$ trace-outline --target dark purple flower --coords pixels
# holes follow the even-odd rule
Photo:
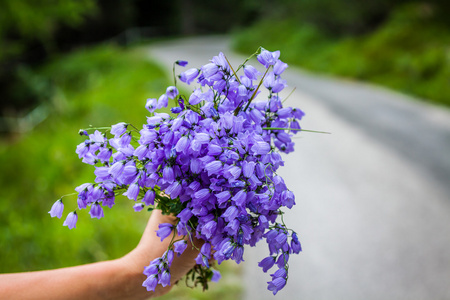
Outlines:
[[[91,216],[91,218],[95,218],[99,219],[103,217],[104,217],[103,209],[102,208],[98,202],[94,202],[96,203],[92,204],[91,208],[89,212],[89,213]]]
[[[265,258],[257,264],[257,265],[263,269],[263,272],[267,272],[270,268],[272,268],[275,263],[275,257],[270,256]]]
[[[161,223],[163,224],[159,224],[159,230],[157,230],[157,236],[161,238],[161,242],[162,241],[166,238],[172,233],[173,225],[169,223]]]
[[[187,222],[192,216],[193,215],[190,209],[188,208],[186,208],[182,210],[177,216],[180,220],[183,223],[187,223]]]
[[[145,205],[154,205],[155,193],[152,189],[149,189],[145,194],[142,200]]]
[[[243,256],[244,248],[241,246],[237,246],[233,252],[232,255],[232,259],[238,264],[243,261]]]
[[[241,189],[236,195],[232,197],[232,199],[235,203],[236,206],[241,208],[244,209],[245,209],[245,201],[247,197],[246,191],[243,189]]]
[[[209,189],[205,188],[194,193],[193,198],[201,202],[204,201],[209,198],[211,191]]]
[[[252,161],[250,162],[244,161],[242,164],[242,170],[244,177],[248,178],[252,176],[254,172],[256,164]]]
[[[291,133],[296,134],[300,131],[301,127],[297,120],[295,119],[291,121],[289,127],[295,130],[291,130]]]
[[[222,204],[230,199],[231,196],[230,191],[226,190],[215,195],[219,204]]]
[[[294,232],[292,235],[291,246],[292,252],[296,254],[297,254],[302,251],[302,248],[297,236],[298,235]]]
[[[187,242],[185,240],[181,240],[176,242],[175,242],[173,246],[174,246],[174,250],[177,254],[179,256],[184,252],[187,247]]]
[[[301,120],[302,118],[305,114],[303,111],[297,108],[293,108],[292,111],[293,115],[296,119]]]
[[[177,114],[181,113],[183,109],[180,107],[172,107],[171,110],[172,113]]]
[[[278,277],[269,282],[267,282],[268,284],[268,290],[273,292],[273,295],[276,295],[278,291],[282,289],[286,284],[286,279]]]
[[[180,67],[185,67],[188,63],[188,61],[182,60],[177,60],[175,63],[178,65],[182,66]]]
[[[221,216],[222,217],[228,222],[230,222],[232,221],[238,216],[239,212],[238,208],[235,206],[229,206],[226,210]]]
[[[195,174],[199,174],[202,169],[202,162],[198,159],[192,159],[190,162],[190,168],[192,173]]]

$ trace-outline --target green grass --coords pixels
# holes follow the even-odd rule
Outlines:
[[[36,127],[32,132],[0,141],[0,200],[0,272],[16,272],[57,268],[117,258],[132,250],[137,244],[150,214],[144,210],[136,214],[132,208],[134,203],[125,197],[118,197],[113,209],[105,208],[105,217],[99,220],[90,218],[88,211],[80,211],[76,230],[61,226],[65,216],[76,207],[76,196],[64,197],[65,211],[62,219],[50,218],[48,212],[53,204],[60,196],[74,192],[76,186],[94,180],[93,167],[82,163],[75,153],[75,147],[85,139],[78,135],[78,130],[90,126],[108,126],[123,121],[129,122],[140,128],[146,121],[147,111],[144,106],[147,98],[159,97],[171,83],[170,77],[148,61],[141,47],[125,51],[111,46],[102,46],[89,49],[82,49],[72,54],[60,57],[35,72],[41,79],[52,82],[57,89],[49,105],[51,112],[50,117]],[[220,268],[231,276],[224,275],[223,283],[212,283],[209,292],[203,293],[200,287],[193,289],[185,288],[183,283],[166,297],[177,299],[238,299],[240,291],[238,276],[239,268],[226,265]]]
[[[443,25],[433,21],[432,16],[425,14],[420,5],[407,5],[393,12],[390,18],[384,25],[367,35],[356,37],[343,37],[339,38],[328,36],[311,25],[305,24],[298,20],[290,19],[281,20],[269,19],[264,20],[247,29],[235,32],[233,36],[233,45],[236,50],[244,53],[248,53],[261,46],[269,50],[281,50],[281,58],[288,63],[318,72],[336,75],[380,84],[435,103],[450,106],[450,95],[447,90],[450,83],[450,57],[449,53],[450,39],[450,30]]]
[[[104,46],[93,49],[80,50],[73,54],[59,58],[36,72],[41,76],[48,78],[57,86],[57,92],[50,105],[51,111],[50,117],[36,127],[33,131],[21,136],[15,136],[0,144],[1,183],[0,226],[0,243],[2,247],[0,259],[0,272],[16,272],[60,267],[119,257],[129,251],[137,244],[148,217],[145,213],[141,213],[137,219],[131,208],[132,204],[125,198],[118,199],[116,208],[104,211],[106,216],[103,220],[92,219],[85,211],[79,213],[78,229],[70,230],[62,226],[63,220],[52,218],[48,214],[53,202],[62,195],[72,193],[75,187],[85,182],[93,181],[93,167],[81,163],[74,151],[77,144],[84,140],[77,134],[78,130],[91,124],[95,126],[107,126],[125,120],[138,124],[145,122],[146,111],[144,107],[146,98],[159,96],[167,84],[165,75],[154,65],[144,60],[139,53],[122,51],[113,47]],[[76,207],[76,197],[64,197],[65,215]]]

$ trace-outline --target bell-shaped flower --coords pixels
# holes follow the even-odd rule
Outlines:
[[[257,69],[250,65],[245,65],[243,68],[245,76],[250,79],[253,80],[257,80],[259,75],[261,74]]]
[[[257,264],[257,265],[263,269],[263,272],[267,272],[268,270],[272,268],[275,263],[275,257],[270,256],[265,258]]]
[[[286,279],[279,277],[276,278],[269,282],[267,282],[268,284],[268,290],[273,292],[273,295],[276,295],[278,291],[282,289],[286,284]]]
[[[170,285],[171,274],[170,274],[169,270],[164,270],[161,275],[160,280],[159,278],[159,283],[164,287]]]
[[[76,228],[76,224],[78,219],[78,215],[77,215],[76,211],[72,211],[74,212],[70,212],[66,218],[63,224],[63,226],[68,226],[69,230],[70,229]]]
[[[179,79],[189,85],[194,79],[198,77],[199,73],[199,69],[195,68],[190,68],[192,69],[189,69],[179,75]]]
[[[166,90],[166,94],[168,98],[173,99],[179,94],[178,89],[174,86],[169,86]],[[164,106],[165,107],[168,105]]]
[[[127,129],[128,124],[123,122],[116,124],[111,126],[111,134],[116,135],[114,136],[119,136],[123,134]]]
[[[289,65],[279,60],[274,64],[273,70],[274,74],[278,76],[284,72],[284,71],[288,66]]]
[[[132,200],[136,201],[139,194],[140,189],[138,184],[136,183],[132,183],[131,185],[130,183],[128,190],[123,194],[126,196],[131,200]]]
[[[156,287],[158,283],[158,279],[157,274],[153,274],[155,275],[148,276],[146,280],[143,282],[142,286],[144,286],[147,290],[148,291],[155,291]]]
[[[226,190],[214,195],[217,197],[217,202],[220,204],[222,204],[229,200],[231,197],[230,191]]]
[[[178,257],[179,256],[184,252],[187,247],[187,242],[185,240],[182,240],[175,242],[173,246],[174,248],[175,254],[176,252]]]
[[[52,216],[50,217],[55,217],[55,216],[61,219],[64,208],[64,203],[63,205],[62,199],[58,199],[53,205],[49,213]]]
[[[182,67],[186,67],[184,66],[188,65],[188,61],[182,60],[179,60],[175,61],[175,64],[180,65]]]
[[[173,225],[169,223],[163,223],[158,225],[159,228],[156,233],[158,237],[160,237],[162,242],[165,238],[166,238],[172,233]]]
[[[145,107],[149,112],[154,112],[155,109],[157,109],[158,103],[156,98],[148,98]]]
[[[150,189],[146,191],[142,200],[143,203],[148,206],[150,205],[154,205],[155,194],[154,190]]]
[[[217,73],[219,69],[217,65],[213,63],[208,63],[210,64],[203,65],[201,69],[204,77],[207,79],[212,76],[216,74]]]
[[[291,249],[293,253],[297,254],[302,251],[302,248],[297,236],[298,235],[294,232],[292,235],[291,245]]]
[[[164,108],[168,106],[168,102],[169,98],[167,94],[165,94],[161,95],[158,99],[157,104],[157,109],[159,109]]]
[[[91,218],[95,218],[99,219],[103,217],[104,217],[103,209],[102,208],[98,202],[94,202],[96,203],[93,203],[89,212]]]
[[[205,169],[208,173],[208,176],[210,176],[214,174],[218,174],[222,169],[223,163],[220,161],[215,160],[205,165]]]
[[[243,189],[242,189],[234,195],[231,199],[234,201],[236,206],[242,208],[240,209],[245,209],[245,202],[247,198],[247,194],[245,190]]]
[[[256,155],[263,155],[269,153],[271,149],[271,145],[266,142],[262,141],[258,141],[251,147],[251,151]]]
[[[257,56],[257,60],[263,65],[267,68],[272,65],[275,65],[280,54],[279,51],[272,52],[266,51],[268,50],[263,49],[259,55]]]
[[[230,222],[236,218],[238,216],[239,212],[238,208],[235,206],[229,206],[226,210],[221,216],[223,218],[228,222]]]
[[[188,221],[192,216],[193,215],[190,209],[188,208],[186,208],[182,210],[177,216],[180,220],[180,222],[185,223],[189,222]]]

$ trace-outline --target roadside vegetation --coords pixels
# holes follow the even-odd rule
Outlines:
[[[270,50],[281,50],[283,60],[291,64],[316,72],[357,79],[383,85],[425,100],[450,107],[450,96],[448,92],[450,84],[450,27],[437,17],[439,6],[423,3],[411,3],[397,6],[387,15],[386,19],[373,29],[365,29],[362,33],[352,34],[347,28],[343,33],[323,28],[320,22],[306,22],[301,18],[292,17],[280,18],[275,15],[261,20],[250,27],[235,31],[233,35],[233,46],[235,50],[247,53],[260,45]],[[340,26],[335,26],[336,31]]]

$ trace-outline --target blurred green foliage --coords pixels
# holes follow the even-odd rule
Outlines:
[[[0,195],[0,243],[1,247],[0,264],[0,272],[10,272],[61,267],[121,256],[133,248],[138,241],[148,218],[145,212],[135,214],[129,199],[118,197],[115,209],[105,209],[106,218],[101,220],[91,219],[87,211],[79,212],[78,229],[70,230],[62,226],[63,220],[51,218],[48,213],[54,201],[62,195],[72,193],[75,187],[85,182],[90,182],[94,179],[92,166],[82,164],[75,153],[75,146],[84,140],[78,134],[78,130],[91,124],[95,126],[111,125],[124,120],[143,125],[146,119],[145,99],[151,96],[159,96],[165,89],[167,82],[165,75],[154,65],[145,61],[140,53],[134,52],[129,53],[110,46],[103,46],[90,50],[81,50],[71,55],[60,57],[37,72],[42,76],[47,77],[55,83],[57,90],[51,106],[51,116],[33,131],[23,136],[11,136],[9,140],[3,140],[0,145],[1,184]],[[64,197],[65,211],[63,218],[76,207],[76,196]]]
[[[25,50],[26,43],[30,41],[37,40],[41,41],[45,46],[50,47],[53,40],[53,35],[60,25],[76,26],[81,24],[85,16],[93,14],[96,11],[95,0],[67,0],[63,1],[43,0],[3,0],[1,5],[0,14],[0,41],[2,45],[0,49],[0,61],[11,55],[16,55]]]
[[[270,50],[282,50],[282,59],[289,63],[320,72],[327,73],[374,82],[441,104],[450,106],[450,95],[446,92],[450,83],[450,57],[449,53],[450,37],[450,29],[440,19],[435,17],[438,7],[432,5],[413,3],[399,6],[391,12],[388,19],[374,30],[361,35],[339,36],[332,36],[314,24],[308,23],[292,18],[282,20],[271,18],[263,20],[249,28],[235,32],[233,45],[236,50],[248,53],[252,49],[260,45]]]

